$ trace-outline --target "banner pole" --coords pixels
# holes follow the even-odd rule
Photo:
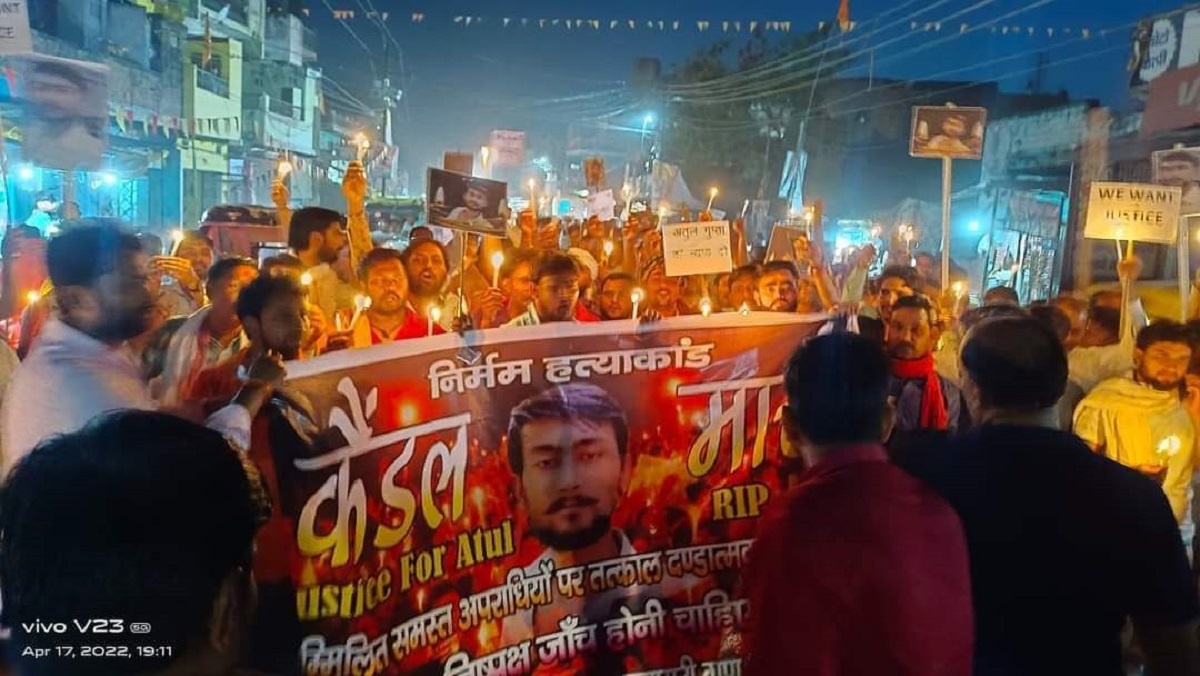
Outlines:
[[[1180,318],[1182,322],[1187,322],[1190,318],[1190,291],[1191,287],[1190,252],[1190,241],[1188,223],[1188,215],[1182,215],[1179,220],[1179,229],[1177,245],[1177,259],[1179,279],[1178,281],[1180,294]]]
[[[942,157],[942,207],[941,270],[941,287],[943,291],[949,288],[950,268],[950,254],[951,224],[950,220],[951,208],[952,174],[952,159],[948,157]]]

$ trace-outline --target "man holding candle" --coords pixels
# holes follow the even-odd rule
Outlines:
[[[1191,486],[1195,437],[1195,429],[1192,417],[1181,401],[1193,349],[1187,328],[1176,322],[1158,321],[1143,329],[1137,336],[1132,377],[1110,378],[1096,386],[1077,407],[1074,420],[1074,432],[1096,451],[1155,480],[1162,486],[1178,522],[1184,525],[1188,510],[1188,493]],[[1200,392],[1186,391],[1190,401],[1200,397]]]
[[[345,219],[337,211],[316,207],[308,207],[296,211],[292,216],[288,234],[289,246],[295,256],[301,260],[308,276],[309,300],[321,310],[325,317],[333,317],[338,309],[337,302],[339,279],[332,266],[337,262],[342,249],[347,246],[349,240],[345,228]]]
[[[445,292],[449,274],[448,258],[444,246],[435,239],[423,239],[414,242],[401,254],[409,285],[409,299],[412,305],[427,320],[430,315],[429,309],[436,307],[439,311],[439,316],[433,322],[445,330],[452,330],[454,319],[458,312],[458,296]]]
[[[499,268],[494,275],[494,281],[498,282],[491,288],[479,290],[472,297],[471,309],[476,328],[495,328],[506,324],[526,312],[535,294],[535,285],[533,281],[534,270],[538,256],[534,251],[525,249],[510,250],[504,257]]]
[[[644,304],[643,313],[648,310],[653,310],[660,318],[668,318],[687,315],[689,312],[682,299],[682,278],[667,277],[665,270],[665,262],[661,253],[657,253],[642,266],[642,277],[647,293],[643,300]]]
[[[409,283],[400,252],[392,249],[375,248],[365,257],[360,266],[360,277],[367,291],[364,311],[356,310],[355,318],[350,328],[350,347],[359,348],[428,336],[427,320],[421,317],[409,302]],[[438,335],[446,333],[441,326],[434,324],[432,334]]]

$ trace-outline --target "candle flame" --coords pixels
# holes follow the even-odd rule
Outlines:
[[[710,197],[715,198],[719,193],[719,191],[717,187],[713,187],[710,191]]]
[[[440,321],[442,312],[440,307],[435,305],[431,305],[428,310],[429,316],[435,323]]]
[[[631,301],[634,303],[640,303],[643,297],[643,292],[640,288],[636,288],[631,291]]]
[[[750,314],[750,309],[747,303],[744,302],[740,309],[740,313],[744,316]]]
[[[504,259],[504,254],[498,251],[493,253],[490,260],[494,268],[499,268],[503,265]]]
[[[172,231],[171,235],[173,242],[177,244],[184,239],[184,233],[182,229],[176,229]]]
[[[35,304],[39,302],[41,298],[41,294],[36,290],[32,290],[27,293],[26,298],[27,302],[31,305]]]
[[[1181,447],[1181,442],[1178,436],[1173,435],[1164,439],[1158,444],[1157,451],[1158,455],[1164,455],[1168,457],[1172,457],[1180,451]]]
[[[277,174],[279,179],[285,178],[293,171],[293,166],[291,162],[287,160],[281,160],[277,166]]]
[[[707,317],[711,314],[712,310],[712,306],[711,302],[708,298],[704,298],[700,304],[700,309],[703,316]]]
[[[306,272],[301,275],[300,280],[302,285],[306,286],[310,286],[313,282],[313,278],[311,274]]]
[[[960,297],[963,295],[964,287],[963,282],[955,282],[952,286],[953,291],[956,296]]]
[[[603,245],[603,250],[606,256],[608,256],[612,254],[614,250],[614,245],[612,241],[605,241]]]

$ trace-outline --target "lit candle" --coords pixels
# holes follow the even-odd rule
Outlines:
[[[492,287],[498,288],[500,272],[504,259],[504,253],[497,251],[491,255],[491,263],[493,268],[492,283]]]
[[[357,158],[360,164],[363,162],[370,147],[370,142],[364,135],[360,134],[358,136],[358,151]]]
[[[530,208],[536,215],[538,212],[538,206],[536,192],[536,183],[534,179],[529,179],[528,184],[530,195]]]
[[[441,310],[438,306],[430,304],[427,313],[428,317],[427,330],[427,335],[432,336],[435,322],[440,321],[441,315]]]
[[[711,212],[713,205],[715,199],[719,192],[717,186],[710,189],[709,198],[707,206],[706,211]]]
[[[30,290],[26,297],[28,305],[33,305],[39,302],[41,298],[41,294],[35,290]]]
[[[660,208],[658,215],[658,225],[660,229],[665,225],[667,216],[666,208]]]
[[[606,261],[610,258],[614,250],[614,243],[610,240],[606,240],[603,244],[603,251]]]
[[[355,304],[355,310],[350,322],[350,328],[352,329],[356,324],[360,318],[363,312],[371,306],[371,301],[369,297],[360,294],[355,296],[354,302]]]
[[[710,316],[712,309],[711,300],[706,297],[701,300],[700,306],[700,310],[703,316],[706,317]]]
[[[290,161],[283,159],[277,164],[277,176],[278,180],[283,180],[292,172],[293,167]]]
[[[1164,439],[1158,444],[1157,451],[1158,455],[1163,457],[1160,459],[1173,457],[1181,450],[1181,442],[1179,437],[1172,435]]]
[[[632,318],[637,318],[639,315],[639,306],[644,294],[640,288],[634,288],[631,293],[631,300],[633,305],[632,314]]]
[[[961,300],[962,296],[963,296],[964,286],[962,282],[955,282],[952,286],[953,291],[957,300]]]
[[[744,316],[746,316],[750,313],[750,309],[748,303],[744,302],[740,309],[740,313]]]
[[[310,286],[313,282],[313,276],[308,272],[306,272],[301,275],[300,280],[301,284],[305,286]]]
[[[180,243],[184,238],[184,233],[182,229],[176,229],[171,232],[172,241],[176,244]]]

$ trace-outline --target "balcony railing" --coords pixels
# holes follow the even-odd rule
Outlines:
[[[296,119],[300,119],[300,111],[299,107],[294,106],[290,103],[281,99],[273,98],[269,98],[268,103],[268,110],[272,113]]]
[[[206,70],[196,67],[197,85],[200,89],[207,91],[223,98],[229,98],[230,94],[230,86],[228,81],[216,74]]]

